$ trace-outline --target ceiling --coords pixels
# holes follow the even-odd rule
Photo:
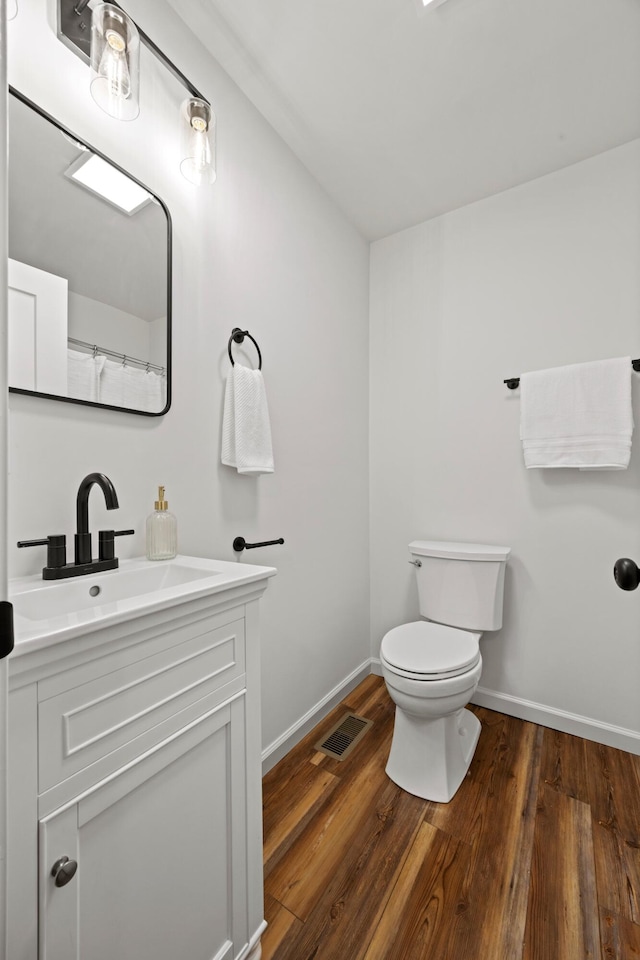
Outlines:
[[[566,166],[640,136],[640,0],[450,0],[426,11],[419,0],[169,0],[172,6],[268,120],[366,238],[373,240]]]

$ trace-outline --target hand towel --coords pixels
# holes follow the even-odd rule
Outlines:
[[[261,371],[235,364],[231,367],[226,383],[223,414],[221,463],[237,468],[238,474],[255,475],[274,472],[274,466],[270,422],[264,381]]]
[[[631,357],[624,357],[561,367],[523,374],[520,379],[521,399],[521,434],[526,468],[570,468],[608,470],[627,469],[630,457],[633,422],[631,399]]]

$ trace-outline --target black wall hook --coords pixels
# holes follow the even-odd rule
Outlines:
[[[284,538],[262,542],[252,543],[248,543],[243,537],[239,536],[234,539],[233,544],[233,550],[236,552],[241,552],[245,549],[252,549],[271,545],[284,544]]]
[[[632,560],[628,558],[620,558],[615,562],[614,569],[614,578],[617,584],[621,589],[629,591],[635,590],[640,584],[640,571],[636,563]]]
[[[256,341],[247,330],[243,331],[237,327],[233,329],[228,342],[228,353],[231,364],[235,365],[231,350],[232,341],[239,344],[243,343],[245,336],[251,340],[255,346],[258,354],[259,361],[259,365],[258,369],[262,369],[262,357],[260,349]]]

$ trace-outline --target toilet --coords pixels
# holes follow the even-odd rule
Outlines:
[[[409,544],[410,557],[416,571],[420,612],[426,619],[394,627],[383,637],[380,654],[382,672],[389,694],[396,705],[393,738],[386,769],[387,775],[404,790],[421,798],[442,803],[451,801],[469,768],[480,733],[480,721],[466,707],[478,686],[482,668],[479,640],[484,631],[498,630],[502,624],[505,569],[510,547],[483,544],[416,540]]]

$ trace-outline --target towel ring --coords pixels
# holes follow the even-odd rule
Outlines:
[[[246,335],[254,344],[258,354],[259,362],[258,370],[262,368],[262,357],[260,349],[255,339],[251,336],[247,330],[243,331],[239,328],[233,328],[231,336],[228,343],[228,352],[230,361],[232,365],[235,365],[231,350],[232,341],[239,344],[243,342]]]

